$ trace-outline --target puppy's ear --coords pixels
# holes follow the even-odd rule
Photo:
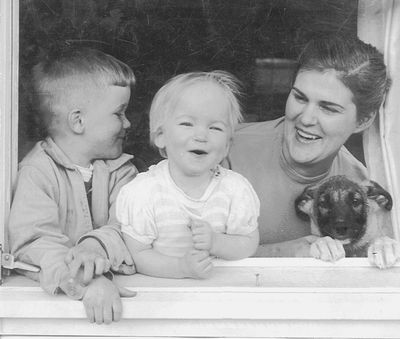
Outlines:
[[[295,203],[295,209],[297,216],[301,219],[306,221],[310,220],[311,214],[312,216],[314,201],[314,194],[317,188],[315,185],[311,185],[306,187],[302,193],[296,198]]]
[[[393,201],[391,196],[389,192],[388,192],[376,182],[371,180],[370,180],[362,182],[362,186],[367,195],[368,199],[374,200],[380,207],[385,209],[387,210],[391,210],[393,205]]]

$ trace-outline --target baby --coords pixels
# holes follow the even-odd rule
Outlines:
[[[117,199],[117,217],[122,225],[122,234],[135,263],[137,272],[153,276],[173,278],[204,278],[209,276],[212,270],[212,256],[229,260],[236,260],[248,257],[254,254],[258,246],[259,236],[257,220],[259,213],[259,199],[249,182],[241,175],[220,166],[220,162],[227,156],[235,126],[242,118],[239,101],[236,96],[239,92],[238,82],[231,74],[221,71],[195,72],[176,76],[167,82],[156,94],[150,109],[150,140],[166,159],[142,173],[121,189]]]

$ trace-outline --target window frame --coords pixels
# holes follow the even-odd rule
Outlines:
[[[7,226],[11,202],[13,184],[16,180],[18,156],[18,66],[19,52],[18,48],[19,36],[19,21],[18,17],[19,11],[19,5],[18,1],[0,1],[0,44],[5,47],[0,50],[0,246],[2,251],[8,252],[7,240]]]
[[[124,321],[107,327],[95,327],[87,322],[82,303],[70,300],[64,296],[47,296],[39,286],[23,277],[15,280],[11,278],[0,288],[0,335],[62,335],[111,336],[115,335],[136,336],[222,336],[235,337],[239,336],[298,337],[339,337],[370,338],[374,337],[395,338],[400,332],[400,287],[375,289],[365,287],[351,288],[310,289],[303,286],[292,288],[265,288],[253,287],[245,289],[224,287],[214,289],[172,288],[139,288],[137,297],[124,300]],[[0,52],[0,239],[4,251],[8,251],[5,240],[7,236],[6,231],[10,207],[12,188],[16,178],[18,155],[18,62],[19,2],[14,1],[0,1],[0,45],[5,47]],[[240,265],[251,267],[276,268],[301,267],[311,274],[316,269],[336,267],[343,270],[353,267],[368,270],[372,269],[365,258],[345,258],[338,264],[329,264],[309,259],[287,258],[259,258],[244,260],[241,265],[236,262],[224,264],[227,271]],[[380,37],[371,35],[372,30],[364,29],[380,4],[380,0],[360,0],[364,21],[360,21],[360,28],[364,38],[374,44],[380,42]],[[367,150],[374,155],[371,145],[381,144],[378,129],[374,134],[368,136]],[[394,172],[393,167],[385,166],[385,171],[392,176],[400,177],[400,171]],[[376,172],[380,171],[387,159],[383,158]],[[400,211],[394,211],[395,220],[400,220]],[[233,307],[238,308],[237,312],[232,312]],[[216,314],[214,307],[221,313]],[[262,308],[259,303],[266,303]],[[383,20],[381,16],[374,19]]]

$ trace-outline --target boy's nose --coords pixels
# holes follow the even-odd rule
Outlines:
[[[300,118],[302,123],[305,125],[312,125],[316,123],[317,119],[317,109],[315,106],[315,105],[309,103],[305,105],[304,105],[303,109],[302,109]]]
[[[124,116],[123,123],[123,128],[126,129],[127,129],[131,127],[131,123],[130,122],[126,116]]]

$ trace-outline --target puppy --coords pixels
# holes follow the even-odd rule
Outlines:
[[[321,237],[330,237],[337,240],[343,245],[346,257],[355,256],[367,256],[368,246],[371,241],[383,235],[378,220],[378,214],[390,211],[392,207],[392,198],[390,194],[378,184],[373,181],[367,181],[360,184],[348,179],[344,176],[333,176],[318,184],[307,186],[302,193],[295,201],[295,209],[298,216],[302,219],[311,221],[311,233]]]

